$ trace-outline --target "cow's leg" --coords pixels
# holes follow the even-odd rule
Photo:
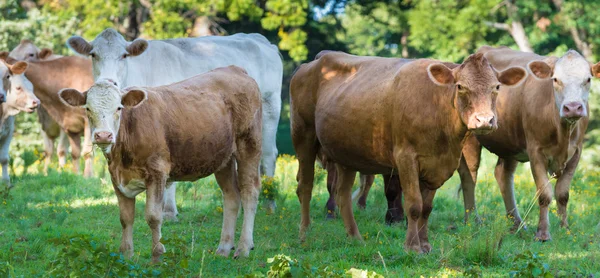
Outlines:
[[[88,122],[87,118],[85,121],[84,132],[84,144],[82,148],[82,154],[84,158],[85,163],[84,166],[84,177],[88,178],[93,176],[93,148],[91,134],[91,130],[88,123]]]
[[[358,208],[364,210],[366,207],[366,201],[370,190],[374,182],[374,175],[370,175],[360,174],[360,188],[352,194],[352,197],[353,201],[357,198],[357,202]]]
[[[422,251],[420,243],[418,221],[421,217],[423,204],[422,197],[420,190],[418,171],[418,167],[416,164],[416,158],[414,154],[397,151],[394,153],[396,164],[398,168],[398,172],[401,188],[404,194],[405,201],[404,205],[404,209],[407,214],[408,218],[407,232],[406,236],[405,247],[408,250],[412,250],[421,253]]]
[[[269,177],[273,177],[275,173],[276,161],[278,154],[276,142],[276,137],[281,111],[281,96],[280,92],[263,92],[262,117],[262,151],[260,171],[261,175],[265,175]],[[273,213],[276,208],[276,204],[275,200],[267,200],[267,213]]]
[[[81,153],[81,140],[80,135],[76,133],[72,133],[68,132],[69,141],[71,148],[71,153],[73,168],[73,172],[77,174],[79,174],[80,170],[79,160]]]
[[[470,135],[467,139],[462,151],[462,155],[459,166],[458,171],[460,178],[463,195],[465,212],[464,219],[465,223],[468,222],[470,215],[473,214],[475,218],[476,222],[480,222],[480,218],[476,211],[475,194],[475,190],[477,179],[477,175],[480,162],[481,150],[481,145],[474,135]]]
[[[171,221],[178,221],[178,211],[176,205],[176,184],[175,182],[172,182],[168,183],[164,193],[164,200],[163,215],[164,219]]]
[[[122,238],[120,248],[120,252],[127,258],[131,258],[134,252],[133,237],[133,227],[135,215],[135,198],[129,198],[124,195],[113,182],[114,191],[117,197],[120,213],[120,220],[122,227]]]
[[[53,152],[54,152],[54,139],[49,137],[43,129],[42,128],[41,132],[43,139],[45,155],[44,172],[47,176],[49,165],[51,164]]]
[[[522,219],[516,206],[516,202],[514,194],[514,175],[518,162],[515,160],[508,159],[498,158],[497,164],[494,172],[496,180],[500,188],[501,193],[504,201],[506,212],[508,217],[512,219],[514,223],[512,230],[516,230],[522,222]]]
[[[306,236],[306,232],[310,224],[310,204],[313,187],[314,177],[314,168],[317,151],[317,141],[314,128],[307,128],[302,126],[300,127],[293,128],[292,136],[294,147],[296,151],[299,165],[297,175],[298,187],[296,192],[301,206],[301,220],[299,236],[301,241],[304,241]]]
[[[428,241],[428,219],[431,212],[433,208],[433,201],[436,191],[437,190],[422,189],[421,191],[423,203],[422,214],[418,221],[419,229],[419,233],[420,245],[423,253],[429,253],[432,249],[430,244]]]
[[[335,185],[337,182],[337,175],[335,163],[331,162],[326,163],[327,177],[327,187],[329,194],[329,198],[326,204],[327,214],[327,219],[332,219],[336,217],[336,212],[337,205],[335,199],[336,199],[335,194],[336,194]]]
[[[571,182],[577,166],[580,159],[580,149],[578,149],[571,159],[567,164],[561,175],[559,176],[555,186],[555,197],[557,201],[558,210],[558,214],[561,220],[561,227],[568,228],[567,210],[567,206],[569,198],[569,191]]]
[[[549,206],[552,200],[552,186],[549,180],[548,176],[546,160],[543,154],[536,151],[533,151],[529,153],[531,168],[536,186],[537,190],[536,195],[539,195],[538,200],[540,208],[538,227],[536,234],[535,239],[541,241],[546,241],[551,240],[551,237],[549,229]]]
[[[335,185],[335,196],[339,205],[339,209],[347,232],[347,235],[355,239],[362,240],[362,236],[360,234],[353,214],[352,201],[351,197],[352,193],[352,187],[356,176],[356,172],[348,169],[336,163],[337,181]]]
[[[146,180],[146,200],[145,215],[146,221],[150,228],[152,233],[152,262],[156,263],[160,262],[160,257],[165,251],[164,245],[160,242],[161,236],[161,229],[163,218],[163,197],[166,185],[166,175],[159,173],[149,173],[149,174]]]
[[[69,142],[69,138],[64,131],[60,130],[60,134],[59,134],[57,150],[58,158],[59,168],[63,169],[66,163],[66,157],[68,152]],[[54,142],[52,142],[52,149],[54,146]]]
[[[256,134],[246,136],[237,140],[237,151],[236,155],[238,184],[240,192],[243,209],[243,221],[241,234],[234,257],[248,257],[250,250],[254,248],[253,234],[255,217],[258,203],[258,199],[261,186],[259,171],[261,160],[261,153],[260,149],[261,143],[261,134],[257,131]],[[257,121],[255,126],[257,126],[256,131],[260,130],[260,121]]]
[[[237,174],[235,168],[235,162],[233,158],[228,162],[227,166],[215,173],[215,177],[223,193],[223,222],[221,236],[219,246],[217,250],[217,254],[228,258],[230,252],[234,247],[236,223],[240,204],[240,193],[237,184]]]
[[[404,210],[402,207],[402,191],[398,175],[383,175],[385,193],[388,205],[388,207],[385,218],[386,224],[390,225],[394,223],[398,223],[404,220]]]
[[[8,148],[10,144],[10,138],[6,138],[0,142],[1,146],[0,147],[0,162],[2,169],[2,183],[10,188],[13,186],[10,182],[10,178],[8,168],[9,156],[9,152]],[[12,137],[12,134],[8,136]]]

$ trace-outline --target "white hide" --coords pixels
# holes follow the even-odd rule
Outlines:
[[[556,61],[553,71],[553,75],[552,78],[558,81],[553,81],[554,85],[554,92],[556,104],[560,112],[560,116],[563,117],[562,105],[572,102],[578,102],[583,104],[583,108],[587,115],[589,113],[586,108],[589,99],[590,81],[592,77],[591,72],[590,65],[584,57],[574,50],[570,50],[566,54]]]

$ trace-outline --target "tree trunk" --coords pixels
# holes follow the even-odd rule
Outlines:
[[[518,14],[518,10],[516,6],[510,0],[506,0],[505,3],[507,9],[507,13],[512,22],[510,27],[508,31],[511,35],[521,51],[528,52],[533,52],[533,50],[526,35],[525,31],[520,18]]]
[[[401,44],[402,48],[401,53],[402,58],[407,58],[409,57],[408,46],[408,39],[409,33],[408,31],[404,31],[401,38]]]
[[[577,48],[581,53],[587,60],[592,61],[593,59],[592,45],[586,41],[587,37],[585,30],[580,30],[575,26],[567,27],[570,34],[571,34],[572,38],[575,43]],[[555,5],[559,12],[561,12],[562,6],[562,0],[553,0],[554,5]]]

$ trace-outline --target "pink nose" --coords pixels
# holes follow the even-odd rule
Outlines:
[[[485,129],[492,128],[494,123],[494,116],[492,115],[478,115],[475,117],[476,121],[476,128],[479,129]]]
[[[32,107],[38,107],[40,103],[40,101],[36,99],[35,98],[32,102]]]
[[[94,143],[101,144],[108,144],[112,143],[113,138],[113,134],[110,132],[103,131],[101,132],[96,132],[94,135]]]
[[[562,106],[563,117],[566,118],[576,120],[582,117],[586,116],[586,114],[582,103],[580,102],[570,102]]]

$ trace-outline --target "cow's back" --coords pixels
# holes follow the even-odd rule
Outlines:
[[[195,180],[213,173],[224,165],[235,151],[235,137],[247,134],[252,127],[252,120],[260,116],[261,107],[260,94],[256,83],[239,68],[222,68],[169,85],[143,88],[148,94],[148,100],[138,107],[124,110],[118,142],[124,145],[120,148],[121,152],[134,148],[136,160],[146,161],[156,154],[169,157],[171,162],[170,171],[172,180]]]
[[[198,74],[204,73],[216,68],[234,65],[245,69],[251,77],[255,79],[261,91],[280,94],[283,71],[283,66],[278,49],[260,34],[240,34],[228,36],[212,36],[193,38],[184,38],[165,40],[155,40],[149,41],[149,48],[139,56],[131,57],[128,65],[129,69],[127,78],[123,87],[136,86],[160,86],[180,81]]]

